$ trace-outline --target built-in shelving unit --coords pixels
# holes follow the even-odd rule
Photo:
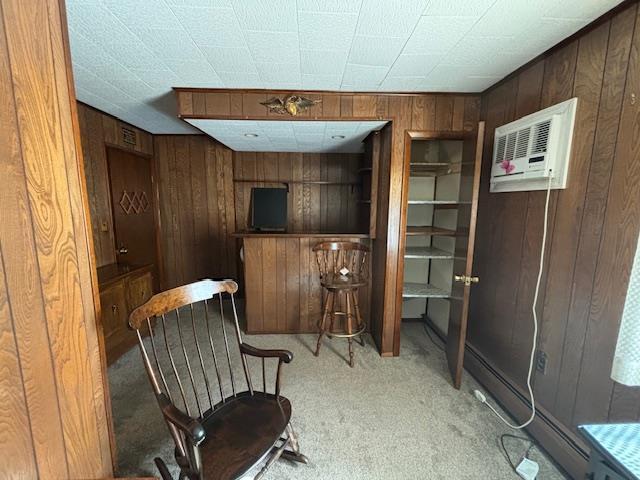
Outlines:
[[[451,297],[453,264],[455,245],[455,238],[459,233],[456,229],[458,208],[469,203],[458,200],[460,175],[462,164],[461,146],[447,140],[432,139],[412,142],[411,158],[409,168],[409,187],[407,203],[407,224],[404,256],[405,274],[403,286],[403,314],[410,318],[435,315],[448,319],[449,301]]]

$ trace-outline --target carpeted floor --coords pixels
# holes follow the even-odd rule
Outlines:
[[[315,345],[315,335],[246,336],[244,341],[259,347],[285,348],[294,352],[294,361],[284,369],[282,394],[291,400],[293,407],[293,425],[299,435],[302,451],[311,459],[308,466],[281,461],[276,463],[266,475],[266,479],[314,480],[429,479],[517,479],[499,445],[499,435],[511,432],[470,394],[479,385],[466,373],[460,392],[450,386],[444,353],[426,336],[422,324],[408,323],[403,326],[401,356],[397,358],[380,358],[369,337],[365,348],[356,344],[356,366],[352,369],[345,363],[346,341],[339,339],[327,340],[318,359],[310,351]],[[154,399],[144,370],[139,351],[135,347],[109,368],[109,373],[119,461],[119,475],[158,475],[152,459],[159,455],[173,466],[173,446]],[[540,463],[540,480],[565,478],[542,453],[534,449],[530,457]],[[518,459],[527,447],[525,442],[506,440],[512,457]]]

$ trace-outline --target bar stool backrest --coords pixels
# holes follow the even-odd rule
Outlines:
[[[319,243],[313,247],[313,251],[315,252],[321,278],[329,274],[339,274],[343,268],[349,269],[349,274],[353,275],[366,277],[367,273],[367,256],[370,251],[369,247],[363,244],[354,242],[335,242],[330,241]]]

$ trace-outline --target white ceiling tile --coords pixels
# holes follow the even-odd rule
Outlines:
[[[590,21],[601,16],[611,9],[611,3],[600,0],[562,0],[561,2],[554,0],[547,0],[546,8],[540,10],[543,17],[571,19],[578,19]]]
[[[253,57],[256,62],[267,62],[288,63],[299,62],[299,54],[298,37],[297,33],[250,31],[245,31],[245,38]]]
[[[364,122],[335,121],[331,122],[317,121],[261,121],[253,122],[193,119],[187,121],[204,132],[233,149],[237,151],[276,151],[321,152],[359,152],[363,150],[362,140],[372,131],[381,129],[386,122],[382,121]],[[345,139],[331,139],[335,132],[345,136]],[[258,137],[248,138],[245,133],[258,133]],[[289,130],[283,135],[283,127]]]
[[[396,59],[389,72],[389,76],[423,76],[429,73],[444,57],[442,54],[409,54],[411,55],[403,54]]]
[[[365,86],[377,86],[384,78],[390,67],[380,66],[372,66],[351,64],[347,64],[343,79],[343,86],[348,85],[356,87],[360,85]]]
[[[218,71],[217,73],[220,78],[226,87],[231,88],[262,88],[261,79],[257,73],[237,72],[226,72]]]
[[[201,7],[226,8],[232,8],[231,0],[165,0],[166,3],[171,6],[175,5],[179,5]]]
[[[216,72],[229,72],[252,73],[257,73],[256,68],[249,50],[245,48],[228,48],[203,46],[201,49],[204,55]]]
[[[444,17],[422,16],[415,30],[409,39],[402,53],[409,54],[446,53],[460,41],[473,25],[476,20],[471,17]]]
[[[297,32],[296,15],[296,2],[289,0],[233,0],[233,6],[241,26],[245,30],[283,32]]]
[[[201,8],[182,6],[180,7],[172,7],[173,12],[182,26],[186,30],[197,45],[203,45],[225,47],[243,47],[245,44],[240,25],[236,17],[234,10],[230,8]]]
[[[164,29],[145,29],[137,33],[145,45],[159,57],[166,59],[181,59],[199,57],[201,53],[184,29],[174,29],[170,30]]]
[[[143,44],[139,41],[136,43],[111,43],[103,45],[104,51],[123,65],[131,68],[154,69],[161,69],[165,68],[161,58],[156,55]]]
[[[205,85],[212,88],[225,86],[218,75],[204,58],[200,60],[183,60],[167,61],[167,65],[172,72],[182,80],[185,85],[197,84],[201,86]]]
[[[414,91],[419,88],[424,82],[426,77],[422,76],[388,76],[382,83],[378,89],[382,91]]]
[[[147,84],[152,87],[166,91],[177,84],[182,83],[177,75],[169,69],[161,70],[151,70],[132,68],[131,70],[134,75]]]
[[[289,64],[275,63],[263,63],[257,62],[256,67],[261,80],[270,83],[280,83],[282,84],[295,83],[299,84],[300,80],[300,68],[298,63]]]
[[[495,2],[497,0],[430,0],[422,15],[445,16],[466,16],[479,17],[485,13]]]
[[[299,12],[298,17],[300,36],[300,48],[307,50],[329,50],[348,51],[351,44],[359,16],[350,14],[338,15],[334,14],[307,12]]]
[[[163,28],[170,29],[175,27],[175,18],[169,8],[163,0],[127,0],[125,3],[121,0],[104,0],[104,5],[119,19],[127,26],[143,26],[147,28]]]
[[[341,76],[347,61],[347,51],[323,51],[301,50],[300,54],[301,60],[301,72],[307,74],[330,75],[336,75]]]
[[[302,88],[308,90],[338,90],[340,87],[342,79],[342,75],[326,75],[308,74],[302,73]]]
[[[364,35],[372,35],[384,37],[402,36],[407,35],[412,31],[425,7],[425,0],[404,0],[400,5],[397,1],[379,0],[364,0],[360,12],[360,17],[358,22],[357,33]]]
[[[321,12],[340,13],[352,13],[356,14],[359,12],[362,0],[297,0],[297,6],[299,11]]]
[[[379,66],[390,66],[397,57],[405,43],[405,39],[394,37],[380,37],[357,35],[354,39],[348,61],[353,64]]]

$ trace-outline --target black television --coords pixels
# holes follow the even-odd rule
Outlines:
[[[286,230],[287,222],[287,189],[283,188],[262,188],[254,187],[251,191],[251,226],[253,230],[270,231],[282,231]]]

